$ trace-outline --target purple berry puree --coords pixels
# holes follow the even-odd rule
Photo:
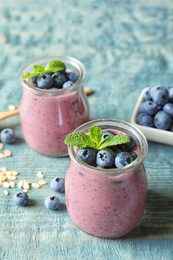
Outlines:
[[[123,235],[133,229],[139,222],[144,211],[147,195],[147,179],[143,165],[142,165],[135,169],[117,176],[112,176],[103,171],[102,173],[98,172],[98,174],[92,174],[91,168],[89,171],[82,169],[72,161],[67,172],[66,181],[66,201],[67,209],[71,218],[78,227],[90,234],[101,237],[118,237]]]
[[[89,120],[89,111],[87,99],[82,86],[77,89],[78,90],[69,91],[57,94],[51,94],[47,95],[38,93],[24,86],[23,95],[21,103],[20,110],[21,125],[24,138],[27,144],[34,150],[38,152],[46,155],[55,156],[59,156],[67,154],[67,147],[64,143],[65,136],[76,129],[75,128]]]

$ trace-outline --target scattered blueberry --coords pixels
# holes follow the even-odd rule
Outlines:
[[[71,81],[70,80],[66,81],[64,84],[63,82],[62,88],[66,88],[73,85],[74,83]]]
[[[159,111],[155,116],[154,119],[154,123],[156,127],[156,128],[164,130],[167,130],[171,125],[171,117],[170,115],[166,113],[162,110],[163,111]]]
[[[16,136],[14,130],[10,128],[6,128],[2,130],[0,134],[0,138],[1,142],[8,144],[9,144],[13,143],[16,139]]]
[[[152,116],[145,113],[139,113],[137,117],[137,123],[144,126],[150,127],[154,127],[154,118]]]
[[[67,81],[65,74],[64,74],[60,72],[56,72],[52,74],[52,79],[54,79],[54,87],[58,88],[62,88],[63,84]]]
[[[113,151],[111,149],[107,148],[100,150],[97,152],[96,159],[96,163],[99,167],[100,166],[104,168],[107,168],[113,166],[114,164],[115,155]]]
[[[46,74],[38,76],[37,80],[37,84],[39,88],[44,89],[48,89],[52,87],[54,82],[53,79],[50,74]]]
[[[65,190],[65,180],[66,179],[57,177],[53,179],[52,179],[50,183],[50,187],[53,191],[63,193]]]
[[[59,198],[55,196],[51,196],[53,197],[47,197],[45,200],[45,207],[51,210],[55,210],[59,208],[60,204],[61,204]]]
[[[96,151],[94,149],[90,148],[80,148],[77,153],[80,159],[86,163],[88,164],[92,164],[95,160],[96,156]]]
[[[127,152],[121,152],[117,154],[115,158],[115,165],[117,168],[121,168],[124,167],[129,164],[133,162],[134,160],[131,154]]]
[[[13,199],[15,204],[19,206],[25,206],[28,202],[29,198],[27,193],[24,192],[20,192],[16,194],[15,195]]]

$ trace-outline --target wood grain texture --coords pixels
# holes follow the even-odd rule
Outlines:
[[[120,119],[130,121],[136,100],[144,87],[160,84],[167,86],[172,86],[173,56],[172,40],[173,36],[173,2],[169,0],[152,0],[148,2],[143,0],[114,0],[98,1],[86,0],[82,1],[74,0],[68,2],[60,0],[53,0],[48,3],[42,0],[35,1],[31,0],[0,1],[0,111],[8,110],[9,103],[19,107],[22,94],[22,89],[19,78],[20,72],[25,63],[33,59],[50,54],[70,55],[82,61],[87,69],[86,86],[93,88],[94,94],[88,97],[92,118],[114,117]],[[18,260],[22,259],[47,260],[61,259],[80,260],[169,260],[173,260],[173,165],[172,146],[165,145],[149,142],[149,151],[144,164],[148,175],[149,189],[147,204],[143,219],[137,228],[122,238],[106,240],[93,237],[79,230],[71,221],[66,211],[64,194],[59,195],[62,205],[59,211],[51,212],[44,207],[44,199],[49,195],[56,195],[50,189],[48,184],[39,189],[33,189],[29,191],[30,202],[28,206],[23,208],[15,206],[12,199],[18,188],[9,190],[9,196],[3,195],[3,188],[0,186],[0,260]],[[17,136],[16,144],[5,146],[13,152],[12,158],[0,159],[0,166],[19,171],[19,179],[37,180],[37,171],[42,171],[48,183],[56,176],[64,177],[69,163],[69,158],[50,158],[39,154],[31,150],[24,142],[20,126],[20,118],[18,114],[17,116],[0,121],[0,130],[6,127],[11,127],[15,129]]]

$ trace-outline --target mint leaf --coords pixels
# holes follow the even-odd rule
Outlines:
[[[89,130],[89,135],[91,139],[96,145],[97,149],[98,147],[102,137],[102,132],[101,128],[96,126],[92,126]]]
[[[42,74],[44,73],[44,67],[40,65],[34,65],[34,69],[33,73]]]
[[[48,63],[45,67],[44,70],[47,72],[54,72],[62,70],[65,68],[65,64],[62,62],[58,60],[53,60],[49,62]]]
[[[95,143],[91,140],[90,136],[89,136],[82,132],[75,132],[73,133],[72,133],[66,136],[65,140],[65,144],[73,146],[76,146],[80,148],[94,148],[95,150],[96,146],[95,148]]]
[[[125,143],[130,142],[130,140],[128,136],[120,134],[121,135],[111,135],[106,137],[99,145],[98,149],[100,150],[110,146],[112,146]]]

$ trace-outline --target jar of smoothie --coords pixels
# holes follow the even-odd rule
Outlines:
[[[61,57],[46,57],[35,60],[25,66],[21,73],[21,82],[23,86],[23,94],[21,102],[20,110],[21,126],[23,135],[26,142],[32,149],[42,154],[50,156],[58,156],[56,157],[67,155],[67,147],[64,143],[64,140],[67,134],[74,130],[79,126],[89,120],[89,107],[87,98],[83,86],[86,73],[84,66],[81,62],[71,57]],[[66,88],[58,89],[45,89],[37,88],[32,84],[22,78],[25,74],[33,70],[33,67],[37,64],[43,65],[52,60],[58,60],[64,63],[67,70],[72,71],[78,76],[77,81],[72,85]]]
[[[87,164],[80,160],[76,152],[76,147],[68,146],[71,161],[67,170],[66,177],[65,188],[66,202],[67,210],[73,222],[82,230],[94,236],[106,238],[114,238],[122,236],[136,227],[139,223],[144,212],[147,196],[147,177],[143,163],[148,150],[148,145],[145,137],[137,128],[126,122],[114,119],[103,119],[87,122],[74,131],[77,131],[87,133],[89,128],[94,125],[99,126],[103,131],[108,129],[117,133],[123,133],[131,135],[135,139],[136,143],[137,158],[127,166],[120,168],[107,169],[99,167],[94,167]]]

